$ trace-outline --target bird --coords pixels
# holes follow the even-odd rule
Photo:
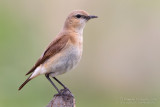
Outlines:
[[[76,67],[76,66],[80,61],[82,56],[83,46],[83,30],[87,22],[91,19],[98,18],[98,16],[93,15],[89,15],[86,11],[82,10],[73,10],[68,16],[65,21],[61,31],[59,32],[55,38],[49,45],[41,56],[37,61],[35,64],[29,71],[26,75],[30,75],[26,80],[19,88],[18,90],[20,90],[31,80],[36,77],[40,75],[45,75],[45,76],[48,80],[58,92],[60,94],[61,92],[53,82],[50,77],[51,77],[56,81],[65,89],[66,89],[70,90],[55,77],[62,74],[63,74],[71,70]]]

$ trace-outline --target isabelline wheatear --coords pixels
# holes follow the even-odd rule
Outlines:
[[[59,90],[55,85],[51,80],[50,77],[52,77],[61,85],[66,89],[67,89],[56,77],[56,76],[64,73],[72,69],[77,65],[80,60],[82,55],[83,43],[83,30],[87,21],[94,18],[97,18],[97,16],[90,15],[86,12],[82,10],[75,10],[70,13],[65,22],[63,28],[57,36],[50,44],[43,54],[32,68],[26,75],[32,73],[29,77],[19,88],[20,91],[26,83],[27,83],[34,78],[42,74],[45,74],[46,77],[51,83],[58,92],[59,94],[60,92]]]

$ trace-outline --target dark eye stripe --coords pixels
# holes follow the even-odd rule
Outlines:
[[[83,16],[79,14],[78,15],[77,13],[76,18],[81,18]]]

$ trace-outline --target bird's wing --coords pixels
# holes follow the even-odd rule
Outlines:
[[[27,75],[33,72],[38,66],[42,64],[48,59],[52,56],[53,56],[61,51],[66,45],[69,39],[69,36],[65,35],[57,37],[53,42],[50,43],[50,44],[47,48],[43,55],[42,54],[42,58],[41,56],[36,63],[32,68],[26,75]]]

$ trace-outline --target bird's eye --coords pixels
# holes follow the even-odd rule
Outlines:
[[[77,13],[76,18],[81,18],[81,16],[82,15],[78,14]]]

